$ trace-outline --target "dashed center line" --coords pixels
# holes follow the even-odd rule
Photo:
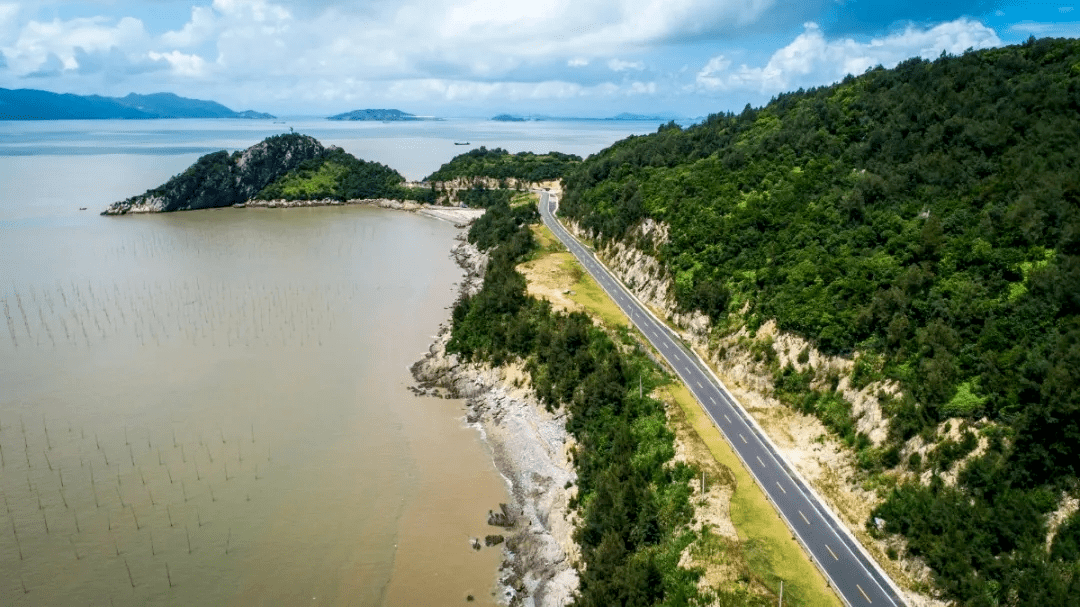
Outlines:
[[[866,593],[861,587],[860,585],[856,584],[856,586],[862,595],[866,600],[868,603],[872,603],[871,599],[869,597]]]
[[[765,465],[763,461],[760,456],[756,456],[756,458],[761,466],[764,467]]]
[[[784,494],[788,493],[786,491],[780,483],[779,481],[776,481],[777,486],[778,486],[781,490]]]
[[[715,406],[717,404],[715,400],[711,395],[710,397],[709,396],[710,400]]]
[[[700,381],[695,382],[697,383],[698,387],[703,389],[703,387]]]
[[[724,414],[725,419],[726,419],[729,424],[732,423],[730,418],[726,415],[728,414]]]
[[[743,444],[747,443],[747,441],[744,436],[740,433],[739,436],[742,440],[745,443]]]
[[[803,519],[806,524],[809,525],[810,523],[805,514],[800,510],[798,512]]]
[[[838,557],[833,551],[826,543],[825,546],[829,553],[833,556],[834,560],[839,560]]]

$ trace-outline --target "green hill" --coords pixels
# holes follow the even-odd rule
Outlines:
[[[575,155],[552,152],[545,154],[537,154],[530,152],[521,152],[513,155],[501,148],[488,149],[482,146],[455,157],[423,180],[429,182],[448,181],[461,178],[469,179],[473,178],[514,179],[534,182],[560,178],[572,167],[581,162],[581,158]]]
[[[404,187],[404,177],[395,170],[379,163],[360,160],[335,146],[325,147],[313,137],[291,133],[271,137],[243,151],[229,153],[224,150],[203,156],[190,167],[164,184],[145,193],[112,204],[101,214],[120,215],[132,212],[166,212],[231,206],[252,199],[320,200],[325,199],[339,200],[381,198],[405,199],[434,202],[435,192],[429,189]]]
[[[1073,513],[1047,547],[1048,514],[1080,486],[1080,142],[1080,40],[1030,40],[1022,45],[925,60],[911,59],[888,71],[880,67],[832,86],[780,95],[764,107],[714,116],[685,130],[670,122],[653,135],[625,139],[570,170],[560,211],[606,240],[622,239],[646,217],[670,224],[670,239],[662,244],[636,243],[657,256],[674,277],[677,305],[709,314],[718,332],[775,320],[780,329],[806,337],[827,354],[860,355],[853,382],[891,377],[904,389],[902,398],[883,400],[891,431],[886,445],[876,448],[855,432],[838,394],[812,394],[807,377],[789,368],[775,369],[777,393],[797,408],[816,414],[858,451],[868,474],[900,466],[936,470],[927,486],[908,481],[896,487],[873,515],[885,520],[882,533],[903,535],[909,552],[926,560],[943,595],[970,605],[1020,604],[1063,605],[1080,590],[1080,517]],[[954,417],[989,420],[986,452],[965,464],[954,487],[942,482],[936,471],[974,450],[975,437],[956,442],[933,438],[938,423]],[[917,434],[939,442],[934,462],[898,461],[902,444]]]

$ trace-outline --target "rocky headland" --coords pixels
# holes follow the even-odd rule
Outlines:
[[[465,399],[468,422],[476,425],[491,448],[494,464],[508,482],[513,502],[489,513],[488,522],[494,527],[488,543],[496,543],[499,535],[503,536],[505,560],[500,571],[500,593],[509,605],[543,607],[569,604],[578,586],[578,574],[573,564],[579,560],[579,550],[572,537],[576,519],[570,503],[577,477],[572,464],[573,439],[566,430],[563,413],[546,411],[528,385],[528,376],[517,366],[493,367],[487,364],[464,362],[446,351],[451,329],[444,325],[428,353],[411,368],[418,383],[417,392],[434,396]],[[463,295],[479,291],[487,256],[465,241],[454,248],[453,256],[468,273],[460,288]]]
[[[284,134],[271,137],[243,151],[230,154],[224,150],[203,156],[193,165],[161,186],[134,197],[112,203],[101,215],[121,215],[129,213],[164,212],[223,207],[246,203],[267,186],[305,161],[323,156],[327,149],[313,137],[297,134]]]

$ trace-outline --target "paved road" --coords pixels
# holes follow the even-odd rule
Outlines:
[[[540,191],[540,208],[543,221],[568,248],[674,369],[727,439],[814,560],[824,572],[844,602],[851,606],[886,606],[901,607],[904,603],[884,575],[861,550],[854,539],[816,498],[763,436],[738,403],[692,351],[687,348],[664,324],[660,322],[579,242],[554,218],[556,203],[546,192]]]

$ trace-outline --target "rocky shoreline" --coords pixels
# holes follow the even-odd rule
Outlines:
[[[493,544],[500,535],[504,538],[504,562],[500,569],[499,591],[502,601],[513,606],[553,607],[568,604],[579,586],[578,574],[573,564],[579,560],[579,549],[572,537],[576,519],[569,503],[576,490],[576,475],[572,462],[573,439],[566,430],[563,412],[548,412],[528,386],[528,375],[515,366],[494,367],[484,364],[461,362],[456,355],[447,355],[446,345],[450,337],[450,327],[444,324],[428,353],[410,369],[418,383],[415,392],[438,397],[466,399],[467,421],[477,426],[491,449],[494,463],[507,482],[513,502],[488,513],[488,521],[494,528],[485,543]],[[488,257],[464,240],[452,250],[453,257],[466,271],[467,275],[461,286],[461,294],[472,294],[479,290]]]
[[[413,212],[449,222],[459,227],[465,227],[484,213],[486,209],[477,209],[424,204],[408,201],[388,199],[358,199],[342,200],[326,198],[311,200],[288,200],[280,199],[270,200],[252,199],[233,205],[232,208],[294,208],[362,205]],[[163,198],[149,197],[139,204],[128,201],[113,203],[101,214],[107,216],[133,214],[141,214],[165,212]]]

